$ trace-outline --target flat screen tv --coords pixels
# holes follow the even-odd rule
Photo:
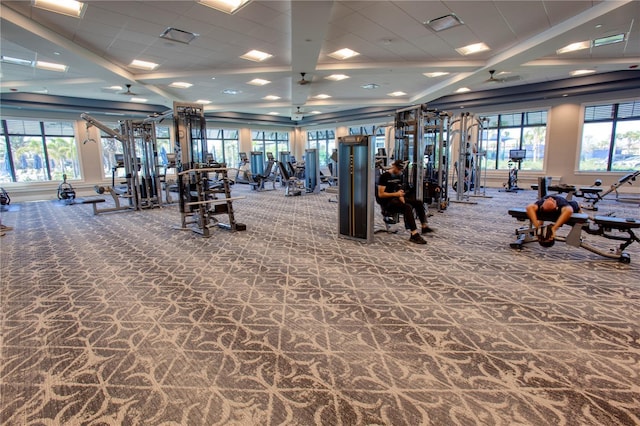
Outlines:
[[[522,149],[511,149],[510,152],[510,160],[515,161],[521,161],[525,159],[526,157],[526,150]]]

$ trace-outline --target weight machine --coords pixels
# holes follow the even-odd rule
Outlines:
[[[206,124],[203,105],[191,103],[174,102],[173,119],[174,117],[176,165],[178,174],[179,206],[181,217],[181,230],[191,230],[205,237],[211,237],[211,229],[215,226],[235,231],[245,230],[246,226],[235,221],[232,201],[243,197],[231,198],[230,179],[228,178],[226,164],[219,167],[208,167],[206,143]],[[214,216],[226,212],[229,220],[228,224],[220,223]],[[218,179],[212,180],[211,175],[216,175]]]
[[[373,229],[374,197],[374,159],[371,138],[365,135],[351,135],[338,138],[338,173],[339,177],[338,184],[338,232],[340,237],[357,240],[367,243],[372,242],[374,233]]]
[[[446,139],[450,132],[451,114],[433,109],[428,109],[426,103],[395,111],[395,136],[394,159],[404,161],[407,165],[403,172],[404,176],[405,190],[417,199],[422,200],[428,205],[435,205],[440,212],[448,207],[449,201],[447,185],[448,167],[448,145]]]
[[[305,171],[304,173],[306,192],[311,193],[318,194],[321,190],[321,184],[319,154],[317,149],[305,149]]]
[[[107,187],[95,186],[96,191],[99,195],[107,192],[111,195],[116,207],[98,209],[94,202],[94,214],[108,212],[134,210],[139,210],[140,206],[138,200],[138,191],[136,187],[136,180],[137,172],[134,168],[134,164],[139,162],[135,157],[135,153],[132,142],[124,135],[108,126],[100,121],[85,113],[81,113],[81,118],[87,122],[87,128],[91,126],[96,127],[113,138],[121,142],[123,151],[121,164],[125,171],[124,181],[122,185],[116,188],[115,181],[116,165],[112,169],[112,185]],[[128,201],[123,206],[120,201],[121,197]]]

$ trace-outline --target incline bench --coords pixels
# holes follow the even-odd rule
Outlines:
[[[640,228],[640,219],[629,219],[606,216],[595,216],[592,220],[585,213],[574,213],[566,224],[572,228],[566,237],[558,237],[554,240],[564,242],[571,246],[583,248],[601,256],[618,260],[623,263],[630,263],[630,256],[623,251],[635,241],[640,243],[639,239],[632,230]],[[582,236],[583,229],[588,234],[601,236],[606,238],[623,242],[614,250],[601,250],[583,241]],[[538,241],[535,228],[531,225],[516,229],[517,240],[510,244],[510,248],[521,250],[525,244]],[[521,221],[529,220],[525,208],[512,208],[507,212],[513,217]],[[552,221],[555,217],[541,213],[538,218],[545,221]],[[617,234],[611,232],[615,230]]]

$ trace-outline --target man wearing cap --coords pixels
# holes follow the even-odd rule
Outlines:
[[[421,232],[424,234],[434,231],[428,226],[423,202],[412,198],[405,198],[405,192],[402,188],[402,172],[404,168],[404,164],[401,160],[397,160],[392,163],[391,167],[380,175],[377,190],[377,197],[378,201],[385,210],[392,213],[399,213],[403,214],[405,228],[410,230],[411,236],[409,241],[418,244],[426,244],[426,242],[419,233],[413,211],[415,211],[422,225]]]

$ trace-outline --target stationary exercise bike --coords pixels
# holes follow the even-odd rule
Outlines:
[[[504,184],[505,188],[504,192],[514,192],[518,191],[522,189],[517,186],[518,174],[520,167],[521,163],[526,157],[526,150],[522,149],[511,149],[510,152],[510,157],[508,165],[509,169],[508,181]]]
[[[73,204],[76,196],[76,193],[71,184],[67,182],[67,175],[63,173],[63,182],[59,186],[57,192],[57,196],[58,200],[64,200],[68,204]]]

